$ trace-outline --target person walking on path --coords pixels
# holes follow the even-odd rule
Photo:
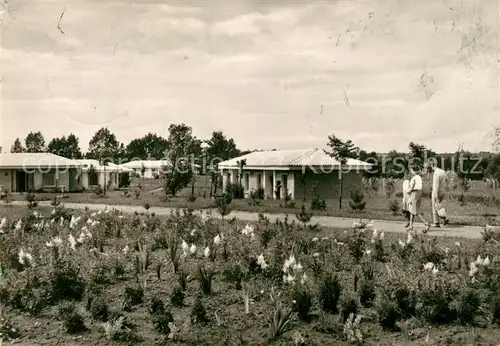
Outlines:
[[[407,229],[409,231],[413,231],[413,224],[416,216],[425,226],[424,233],[427,233],[430,227],[420,210],[422,197],[422,190],[423,186],[422,179],[420,175],[420,167],[416,166],[411,167],[410,170],[412,177],[409,184],[408,192],[410,197],[409,200],[409,208],[410,216],[409,225]]]
[[[441,227],[440,220],[442,220],[444,226],[448,224],[448,220],[445,209],[443,205],[443,201],[445,196],[445,193],[448,182],[448,178],[446,173],[442,168],[437,167],[436,163],[432,163],[427,166],[427,172],[432,174],[432,191],[431,196],[432,214],[434,227]]]
[[[410,179],[408,172],[405,172],[404,180],[402,186],[403,197],[402,204],[402,211],[406,221],[407,221],[405,228],[408,228],[410,224],[410,211],[409,209],[410,197],[408,193],[410,184]]]

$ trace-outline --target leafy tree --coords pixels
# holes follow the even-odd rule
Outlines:
[[[500,154],[495,154],[491,159],[488,164],[488,167],[486,168],[485,175],[490,178],[500,181]]]
[[[328,137],[329,141],[327,144],[330,147],[331,151],[325,151],[327,154],[338,161],[340,165],[339,174],[340,185],[339,204],[339,209],[343,209],[342,208],[343,182],[342,175],[344,168],[347,164],[349,158],[355,158],[358,156],[359,148],[354,145],[351,140],[344,141],[332,134]]]
[[[41,132],[39,131],[37,132],[31,132],[26,136],[25,140],[25,144],[26,152],[31,153],[44,152],[45,150],[45,141],[43,136]]]
[[[390,178],[399,179],[403,177],[405,171],[408,166],[408,161],[407,154],[398,152],[393,150],[383,157],[382,162],[382,175],[386,178]]]
[[[20,153],[25,152],[25,150],[19,138],[16,138],[15,142],[14,143],[11,147],[11,153]]]
[[[132,158],[144,160],[149,159],[153,159],[158,160],[162,159],[165,155],[167,147],[167,139],[152,133],[149,133],[141,138],[137,138],[133,140],[127,145],[125,150],[127,155],[128,159],[132,159]]]
[[[221,131],[214,131],[211,138],[206,141],[207,146],[206,151],[208,161],[215,164],[221,161],[228,160],[235,157],[240,156],[240,152],[237,147],[233,139],[231,138],[228,139]]]
[[[79,139],[73,134],[71,134],[67,137],[63,136],[60,138],[55,138],[50,141],[47,147],[47,151],[54,154],[68,158],[73,159],[81,159],[82,155],[81,150],[79,146]]]
[[[218,167],[218,163],[241,155],[241,154],[232,138],[226,138],[222,131],[214,131],[211,138],[205,141],[206,145],[205,152],[206,162],[209,166],[211,177],[211,186],[210,193],[212,196],[212,191],[213,189],[215,194],[217,192],[218,176],[219,178]]]
[[[114,162],[119,158],[120,152],[120,145],[115,136],[108,128],[104,127],[96,132],[92,138],[89,143],[89,149],[86,158],[93,159],[102,160],[105,158]]]
[[[201,141],[196,138],[192,133],[192,128],[182,123],[183,124],[171,124],[169,127],[169,135],[167,141],[167,153],[166,157],[171,165],[166,169],[165,178],[165,192],[170,195],[175,196],[177,192],[186,187],[191,183],[194,176],[194,164],[198,161],[202,152]]]
[[[359,160],[366,162],[373,165],[373,168],[370,169],[365,172],[364,171],[364,176],[368,178],[375,177],[380,177],[381,173],[381,159],[379,155],[375,152],[371,152],[369,153],[363,150],[360,150],[358,156]]]
[[[417,167],[422,168],[423,164],[428,160],[432,158],[436,159],[437,154],[433,151],[427,148],[423,145],[411,142],[409,144],[409,150],[410,150],[408,158],[409,162]]]

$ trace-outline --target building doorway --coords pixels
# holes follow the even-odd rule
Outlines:
[[[25,171],[16,171],[16,192],[27,192],[27,175]]]

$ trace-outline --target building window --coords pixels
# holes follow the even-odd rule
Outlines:
[[[46,186],[55,186],[56,184],[56,176],[55,171],[49,171],[51,172],[47,172],[43,173],[43,185]]]
[[[288,192],[288,177],[287,175],[283,175],[282,178],[283,182],[283,186],[284,192],[286,195]]]
[[[244,177],[244,188],[247,190],[249,190],[249,173],[246,173]]]
[[[257,174],[257,188],[260,189],[262,188],[262,176],[261,174]]]

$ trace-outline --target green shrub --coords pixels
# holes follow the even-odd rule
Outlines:
[[[85,325],[83,316],[77,311],[76,307],[72,302],[68,302],[61,305],[58,310],[58,319],[62,321],[65,329],[68,334],[76,334],[84,332],[88,329]]]
[[[183,307],[184,305],[184,300],[185,296],[181,288],[177,286],[178,287],[175,287],[170,297],[171,304],[176,307]]]
[[[91,304],[90,311],[92,318],[97,321],[105,322],[108,320],[109,310],[108,306],[103,298],[99,298],[94,300]]]
[[[153,323],[155,330],[159,333],[164,335],[168,335],[170,332],[170,325],[174,320],[172,314],[168,311],[162,311],[153,315],[152,318]]]
[[[362,192],[358,191],[350,191],[350,195],[351,201],[349,201],[349,204],[351,208],[354,212],[359,212],[364,210],[366,206],[366,201],[364,201],[364,195]]]
[[[194,324],[205,323],[209,321],[206,310],[201,299],[198,297],[196,300],[194,305],[191,311],[190,316],[191,322]]]
[[[293,308],[293,312],[297,312],[299,319],[306,322],[310,322],[311,318],[311,314],[310,314],[312,307],[312,296],[310,292],[306,289],[302,287],[297,286],[294,291],[293,295],[293,299],[295,302]]]
[[[320,286],[319,297],[321,308],[325,311],[334,314],[338,313],[338,305],[342,291],[342,287],[340,282],[337,276],[327,275],[323,280]]]
[[[141,304],[143,301],[144,294],[143,289],[141,286],[133,287],[128,286],[130,287],[126,287],[124,292],[123,299],[123,309],[126,311],[131,311],[132,307]]]
[[[241,184],[235,183],[228,183],[226,187],[226,193],[234,199],[241,199],[245,197],[244,194],[244,188]]]
[[[68,262],[59,262],[56,266],[54,271],[51,276],[50,280],[52,295],[52,301],[57,302],[63,300],[70,300],[81,301],[85,290],[85,283],[79,275],[79,271],[74,266]]]
[[[389,209],[392,213],[394,216],[399,214],[400,210],[400,205],[398,201],[399,200],[393,199],[389,201]]]

